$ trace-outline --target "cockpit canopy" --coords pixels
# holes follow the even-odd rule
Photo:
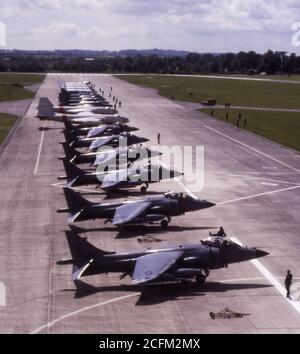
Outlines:
[[[207,245],[220,248],[225,248],[231,246],[238,246],[237,244],[230,240],[222,237],[210,237],[208,238],[203,240],[200,242],[204,245]]]
[[[174,199],[178,200],[180,198],[185,199],[189,197],[186,193],[182,193],[166,192],[168,193],[164,193],[164,196],[169,199]]]

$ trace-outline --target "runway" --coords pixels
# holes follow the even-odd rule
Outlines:
[[[2,241],[0,245],[0,281],[6,285],[7,307],[0,307],[0,333],[264,333],[300,333],[300,294],[296,293],[300,286],[300,155],[294,151],[195,111],[193,107],[161,97],[153,90],[135,86],[111,76],[91,75],[48,75],[15,133],[0,158],[1,197],[0,216]],[[157,132],[161,133],[161,144],[171,146],[204,146],[204,190],[185,182],[169,181],[149,186],[149,194],[171,190],[189,192],[217,203],[216,207],[174,218],[166,231],[153,226],[138,229],[130,235],[119,235],[117,229],[100,221],[78,223],[79,233],[96,246],[104,250],[121,252],[188,242],[197,242],[222,225],[228,236],[246,245],[260,247],[271,254],[259,261],[233,265],[226,269],[212,271],[205,287],[200,289],[196,284],[155,286],[149,290],[147,301],[140,301],[138,289],[129,286],[130,279],[119,280],[118,274],[101,275],[82,279],[89,285],[77,291],[71,279],[71,266],[57,266],[56,261],[70,256],[64,232],[68,230],[66,214],[56,214],[57,209],[67,207],[57,177],[64,175],[62,163],[57,158],[64,155],[60,143],[63,139],[60,132],[61,123],[41,122],[34,117],[39,97],[47,96],[55,103],[58,91],[58,80],[77,81],[81,79],[92,81],[104,90],[106,98],[112,85],[114,94],[122,103],[120,113],[131,118],[130,124],[140,128],[139,134],[150,139],[149,146],[157,144]],[[240,319],[212,320],[208,314],[226,308],[251,315]],[[293,302],[285,298],[283,283],[287,268],[294,274]],[[105,195],[90,188],[84,188],[83,194],[92,201],[102,201]],[[161,240],[157,243],[138,242],[137,238],[151,235]],[[134,198],[140,195],[137,188],[132,194]],[[49,128],[41,132],[40,127]]]

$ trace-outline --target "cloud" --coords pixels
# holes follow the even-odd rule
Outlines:
[[[220,48],[233,51],[244,49],[264,50],[270,47],[289,49],[292,23],[300,20],[298,16],[300,4],[298,0],[288,0],[284,2],[277,0],[163,0],[2,0],[0,20],[6,24],[8,29],[9,45],[22,48],[29,46],[44,48],[50,47],[63,48],[71,45],[80,48],[104,49],[161,47],[165,48],[186,49],[201,51],[211,50],[218,52]]]

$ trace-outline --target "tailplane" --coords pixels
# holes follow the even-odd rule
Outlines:
[[[68,144],[72,144],[71,143],[78,140],[77,136],[71,132],[67,130],[64,130],[63,132],[65,139]]]

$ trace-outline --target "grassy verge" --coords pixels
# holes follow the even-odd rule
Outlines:
[[[241,114],[240,127],[248,130],[254,133],[296,150],[300,152],[300,113],[272,112],[249,110],[240,110],[232,109],[228,110],[224,109],[217,109],[214,108],[210,109],[202,109],[198,111],[211,115],[211,111],[214,111],[214,117],[226,121],[226,114],[228,114],[228,122],[236,126],[239,114]],[[247,120],[247,124],[245,126],[245,120]]]
[[[239,77],[252,79],[251,78],[259,79],[276,80],[277,80],[286,81],[284,80],[291,81],[300,82],[300,75],[251,75],[253,76],[245,75],[234,75],[234,77]]]
[[[2,143],[5,138],[8,134],[10,130],[14,125],[16,122],[17,118],[16,116],[0,113],[0,144]]]
[[[157,75],[143,75],[139,76],[129,75],[117,76],[119,78],[134,84],[157,89],[159,94],[168,98],[173,96],[175,100],[195,102],[199,103],[206,98],[215,98],[218,104],[222,104],[229,102],[233,105],[256,107],[283,108],[300,108],[300,104],[299,100],[300,94],[300,85],[296,85],[292,83],[256,81],[222,79],[218,79],[190,77],[181,77]]]
[[[44,79],[45,75],[17,74],[0,74],[0,101],[9,101],[13,100],[30,99],[35,97],[35,93],[28,90],[23,87],[36,84],[41,84]]]

